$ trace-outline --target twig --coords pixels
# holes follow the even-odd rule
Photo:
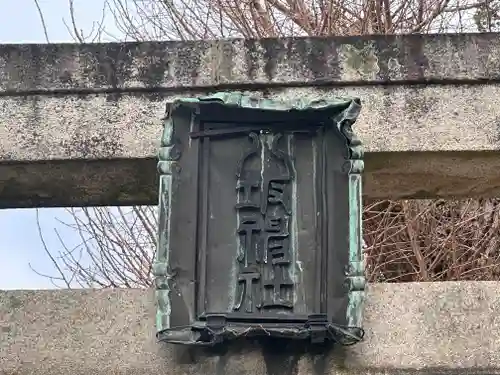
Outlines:
[[[39,16],[42,26],[46,42],[49,43],[50,43],[48,34],[48,30],[46,25],[44,16],[38,0],[33,0],[38,12]]]

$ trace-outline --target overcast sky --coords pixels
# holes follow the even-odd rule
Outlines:
[[[39,276],[30,269],[30,263],[37,271],[55,275],[53,265],[45,253],[38,232],[35,209],[19,209],[17,210],[0,210],[0,289],[39,289],[54,288],[53,284],[46,278]],[[45,43],[45,38],[34,0],[0,0],[0,43]],[[39,0],[47,26],[50,42],[73,42],[70,36],[62,19],[68,20],[68,0]],[[59,224],[57,220],[70,221],[69,216],[63,209],[39,209],[41,226],[47,246],[57,251],[61,247],[54,230],[55,227],[65,239],[76,244],[77,239],[75,234],[63,225]],[[104,0],[75,0],[75,5],[78,25],[85,30],[90,30],[93,22],[100,19]],[[110,24],[106,27],[119,36]]]

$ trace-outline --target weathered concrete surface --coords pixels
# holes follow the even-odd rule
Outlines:
[[[303,97],[312,98],[350,95],[362,98],[363,108],[355,129],[367,149],[364,194],[370,198],[384,198],[498,196],[500,192],[500,178],[496,177],[500,162],[500,34],[473,34],[467,35],[402,36],[348,38],[296,38],[281,40],[106,44],[84,45],[0,45],[0,208],[10,207],[155,204],[157,180],[155,161],[166,102],[178,97],[199,95],[225,89],[239,89],[275,98]]]
[[[86,206],[104,206],[143,204],[155,204],[157,200],[157,190],[156,159],[127,159],[87,160],[48,161],[44,162],[0,164],[0,208],[14,208]]]
[[[500,373],[500,332],[497,328],[500,323],[500,299],[498,282],[450,282],[442,283],[380,284],[370,285],[365,313],[366,340],[358,345],[322,354],[281,353],[275,348],[262,349],[255,345],[234,347],[225,353],[174,350],[170,346],[156,344],[154,337],[154,316],[152,295],[149,291],[133,290],[69,291],[22,291],[0,292],[0,373],[5,375],[114,374],[174,375],[195,374],[286,375],[421,373],[491,374]]]
[[[165,102],[189,93],[169,94],[74,95],[52,96],[0,97],[0,207],[156,204],[157,182],[155,161],[162,124]],[[363,112],[354,127],[367,148],[364,196],[371,198],[498,196],[500,192],[500,178],[497,173],[500,167],[500,117],[500,85],[371,86],[338,88],[291,88],[270,90],[267,95],[277,98],[296,96],[311,98],[338,95],[356,95],[363,98]]]
[[[158,94],[83,95],[8,97],[0,97],[0,161],[31,161],[38,160],[132,158],[155,157],[158,150],[166,102],[180,97],[202,95],[184,91],[172,95]],[[309,100],[339,96],[356,96],[361,98],[363,107],[359,118],[353,129],[361,139],[367,152],[426,151],[500,151],[500,85],[483,85],[372,86],[340,88],[292,88],[269,90],[266,97],[284,99],[298,97]]]
[[[291,84],[338,83],[403,81],[408,82],[469,80],[495,80],[500,78],[500,39],[496,33],[470,34],[383,36],[317,38],[288,38],[284,39],[170,42],[123,43],[80,45],[71,44],[31,45],[0,45],[0,92],[21,92],[65,90],[105,90],[151,88],[211,87],[217,85]]]
[[[85,160],[8,164],[0,164],[0,208],[70,206],[92,205],[96,206],[111,205],[153,204],[157,203],[157,190],[156,159],[113,159],[90,161]],[[376,199],[393,198],[465,197],[469,196],[496,197],[500,196],[500,159],[497,152],[394,152],[368,153],[365,159],[366,172],[364,176],[365,197]]]

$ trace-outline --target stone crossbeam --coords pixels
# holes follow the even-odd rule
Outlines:
[[[183,350],[157,343],[154,337],[154,300],[151,290],[0,291],[0,375],[34,375],[91,374],[95,375],[124,374],[158,375],[211,374],[267,375],[408,374],[492,374],[500,372],[499,331],[500,302],[498,282],[448,282],[441,283],[369,284],[364,324],[366,336],[364,341],[351,347],[341,347],[325,353],[280,352],[277,348],[235,345],[224,352],[207,352],[195,350]]]
[[[500,121],[500,34],[474,34],[273,39],[252,41],[236,40],[198,42],[20,45],[0,45],[0,208],[25,207],[154,204],[157,200],[156,156],[166,102],[179,97],[201,95],[222,90],[240,90],[277,98],[313,98],[349,95],[360,97],[363,103],[362,113],[354,128],[365,145],[366,152],[364,193],[367,198],[488,197],[500,195]]]

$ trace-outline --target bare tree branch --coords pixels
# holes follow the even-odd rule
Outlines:
[[[40,20],[44,34],[46,42],[49,43],[50,43],[48,35],[48,30],[46,25],[44,16],[38,0],[33,0],[38,12]]]

